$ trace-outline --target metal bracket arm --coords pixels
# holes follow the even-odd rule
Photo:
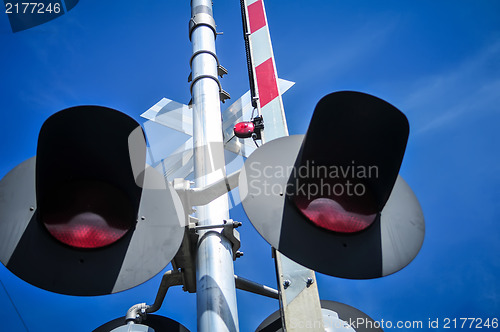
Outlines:
[[[160,309],[165,297],[168,290],[170,286],[182,285],[182,272],[175,270],[171,270],[166,272],[163,276],[157,295],[155,301],[152,305],[148,305],[144,303],[137,304],[133,306],[128,310],[125,318],[126,322],[132,321],[136,323],[140,323],[145,317],[147,313],[155,312]]]
[[[190,223],[189,228],[189,229],[194,231],[211,229],[220,228],[232,227],[235,228],[242,226],[242,222],[232,221],[233,220],[227,221],[225,219],[223,224],[213,225],[208,225],[198,226],[195,224]]]
[[[234,189],[238,186],[238,182],[240,170],[237,171],[214,183],[202,188],[192,188],[190,193],[192,205],[196,206],[205,205],[209,203],[213,200]]]
[[[223,228],[222,233],[228,240],[232,245],[233,260],[242,256],[243,256],[243,252],[238,251],[241,245],[240,234],[235,228],[240,227],[243,223],[229,219],[222,224],[197,226],[197,225],[193,223],[189,223],[188,227],[191,231],[196,232],[199,230],[208,230],[212,229]]]
[[[276,299],[279,299],[279,295],[278,290],[272,288],[252,281],[238,276],[234,274],[235,280],[236,288],[260,295]]]
[[[241,245],[240,235],[238,231],[230,224],[229,224],[223,228],[222,234],[230,241],[232,245],[233,261],[242,256],[243,256],[243,252],[238,251]]]
[[[238,181],[240,170],[239,170],[222,179],[202,188],[190,188],[190,182],[183,179],[174,179],[173,184],[174,188],[179,195],[184,205],[185,210],[190,213],[192,213],[192,207],[206,205],[215,199],[232,190],[238,186]]]

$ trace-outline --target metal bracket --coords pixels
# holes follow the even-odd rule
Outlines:
[[[188,216],[196,211],[193,207],[195,205],[191,203],[190,195],[187,193],[193,189],[190,188],[191,184],[190,181],[180,178],[175,178],[172,183],[174,189],[178,194],[180,198],[183,205],[186,217],[186,218],[190,217]],[[188,219],[187,219],[186,220],[186,225],[190,224]]]
[[[196,232],[196,228],[198,224],[199,220],[195,217],[191,216],[188,216],[188,230]]]
[[[228,74],[228,70],[224,67],[222,65],[218,64],[218,74],[222,79],[223,75]]]
[[[224,103],[225,103],[226,100],[231,98],[229,93],[222,89],[221,89],[219,94],[221,102]]]
[[[243,256],[243,252],[238,251],[241,245],[240,235],[236,228],[242,226],[242,223],[231,219],[227,220],[223,220],[223,224],[207,225],[197,226],[197,219],[195,223],[190,222],[188,226],[189,230],[193,233],[196,233],[201,230],[211,230],[219,228],[222,228],[222,234],[231,242],[232,246],[233,260],[242,256]],[[196,220],[193,217],[192,220]]]
[[[207,26],[212,29],[215,38],[217,35],[216,26],[214,18],[209,14],[205,13],[198,13],[191,18],[189,22],[189,38],[191,41],[191,35],[195,28],[202,25]]]
[[[254,125],[254,133],[252,136],[254,139],[255,141],[256,139],[261,140],[262,138],[262,137],[261,133],[264,128],[264,121],[262,116],[257,116],[252,119],[252,121]]]
[[[193,79],[193,75],[191,71],[188,77],[188,82],[191,82],[190,89],[192,95],[192,87],[196,81],[202,78],[210,78],[214,79],[217,83],[219,87],[219,96],[222,103],[225,103],[226,100],[231,98],[229,93],[222,89],[221,83],[218,78],[211,75],[199,75]],[[217,64],[217,75],[222,78],[224,74],[228,74],[228,70],[220,64],[217,55],[213,52],[206,50],[201,50],[196,52],[191,56],[190,61],[190,68],[192,65],[193,59],[197,56],[201,54],[208,54],[212,56],[216,60]],[[191,100],[189,106],[193,103]]]
[[[196,293],[196,272],[195,263],[196,249],[198,241],[198,234],[187,231],[184,234],[184,238],[180,247],[176,255],[172,261],[172,265],[175,269],[179,269],[182,271],[183,283],[183,290],[192,293]],[[191,216],[187,216],[187,225],[189,230],[191,225],[196,225],[199,220]]]
[[[194,258],[196,254],[196,249],[198,241],[198,234],[195,232],[204,228],[204,226],[198,226],[198,220],[190,215],[195,212],[194,206],[199,206],[207,204],[216,198],[230,191],[238,186],[239,170],[214,183],[202,188],[191,188],[192,182],[181,178],[174,179],[172,183],[182,202],[186,217],[185,222],[186,227],[189,231],[185,232],[182,244],[172,262],[173,267],[182,269],[184,281],[184,290],[192,293],[196,292],[196,271]],[[217,226],[224,228],[223,235],[231,242],[233,251],[233,261],[244,254],[238,251],[240,244],[240,240],[239,233],[233,228],[238,227],[242,224],[231,221]]]
[[[195,220],[195,224],[190,222],[188,227],[190,231],[192,231],[196,232],[200,230],[206,230],[220,228],[229,228],[231,227],[236,228],[242,226],[242,222],[237,222],[230,219],[227,222],[225,219],[223,224],[209,225],[198,226],[197,223],[197,219],[193,217],[189,217],[193,220]]]
[[[192,63],[194,58],[199,55],[202,54],[208,54],[215,58],[216,62],[217,62],[217,66],[221,66],[220,65],[217,55],[213,52],[208,50],[200,50],[195,52],[194,52],[191,57],[189,62],[190,64],[190,68],[192,68]]]
[[[239,226],[235,226],[234,226],[228,223],[224,227],[222,232],[225,237],[231,242],[232,246],[233,260],[235,260],[243,255],[243,252],[238,251],[241,245],[240,235],[239,233],[235,228]],[[241,222],[238,225],[241,226]]]
[[[215,59],[217,63],[218,76],[223,77],[223,75],[228,74],[228,70],[220,64],[219,60],[216,54],[213,52],[206,50],[200,50],[192,54],[190,60],[190,68],[192,68],[192,63],[194,58],[199,55],[202,54],[208,54],[215,58]],[[192,74],[191,72],[188,78],[188,82],[192,82]]]
[[[283,327],[283,330],[294,332],[303,330],[299,327],[308,322],[318,322],[319,326],[315,325],[311,327],[310,331],[324,331],[324,325],[317,285],[315,282],[315,272],[300,265],[273,249],[273,253],[276,263],[278,281],[278,285],[280,292],[280,303]]]
[[[210,75],[200,75],[192,79],[190,86],[190,91],[192,96],[192,90],[195,83],[199,80],[205,78],[210,78],[214,80],[215,80],[218,85],[219,89],[219,93],[220,99],[224,104],[225,100],[230,99],[230,94],[224,90],[223,90],[220,82],[218,78],[214,76]],[[192,77],[192,75],[189,76]]]
[[[237,187],[239,178],[240,170],[238,170],[222,179],[202,188],[191,188],[191,182],[181,178],[174,179],[172,185],[180,197],[187,215],[191,214],[196,211],[191,207],[205,205],[224,194],[225,194]]]
[[[214,80],[218,84],[219,90],[220,92],[222,89],[221,84],[218,78],[212,75],[199,75],[192,79],[190,86],[190,92],[192,96],[192,90],[195,83],[199,80],[205,78],[210,78]]]
[[[126,322],[132,322],[139,323],[146,318],[147,313],[152,313],[158,311],[161,307],[168,290],[170,286],[182,285],[182,273],[177,270],[171,270],[164,273],[158,291],[155,301],[152,305],[148,305],[145,303],[140,303],[133,306],[127,311],[126,318]]]
[[[239,276],[235,275],[235,280],[236,288],[242,290],[256,294],[276,299],[279,299],[279,294],[278,290],[272,288],[262,284],[257,283]]]

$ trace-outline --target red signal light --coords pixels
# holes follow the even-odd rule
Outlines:
[[[77,181],[63,186],[53,192],[51,196],[51,203],[41,211],[41,220],[50,234],[59,241],[67,245],[77,248],[100,248],[114,243],[124,236],[132,227],[136,223],[130,201],[121,191],[110,185],[103,182],[93,181]]]
[[[127,115],[110,108],[86,105],[68,108],[54,114],[45,121],[39,133],[36,157],[30,158],[13,169],[0,181],[0,261],[14,274],[28,283],[46,290],[67,295],[92,296],[116,293],[136,286],[146,281],[162,270],[174,256],[181,244],[185,230],[182,203],[170,184],[166,181],[157,186],[149,186],[163,176],[152,168],[139,168],[146,165],[146,137],[138,123]],[[144,259],[144,255],[137,253],[147,253],[149,259]]]
[[[234,133],[236,137],[241,138],[250,138],[255,131],[255,124],[251,121],[244,121],[246,122],[241,122],[236,124],[234,127]]]
[[[372,200],[368,199],[357,200],[349,202],[343,197],[309,197],[306,195],[296,195],[292,197],[292,201],[301,213],[311,222],[315,225],[324,229],[340,233],[355,233],[363,230],[372,225],[376,218],[377,214],[376,206]]]
[[[299,264],[325,274],[343,278],[364,279],[375,278],[391,274],[405,267],[416,255],[421,247],[425,231],[425,225],[421,209],[417,199],[409,187],[398,175],[404,153],[409,132],[408,120],[398,109],[383,100],[367,94],[349,91],[342,91],[325,96],[317,104],[305,136],[291,136],[278,138],[266,143],[249,156],[240,175],[240,192],[245,212],[257,231],[276,249]]]
[[[363,231],[373,224],[389,197],[397,177],[407,142],[409,127],[407,119],[397,108],[380,99],[363,93],[346,91],[327,95],[318,102],[294,167],[299,171],[307,170],[308,176],[293,174],[291,181],[299,188],[307,188],[306,192],[299,190],[291,195],[292,201],[306,218],[314,224],[325,229],[341,233],[353,233]]]

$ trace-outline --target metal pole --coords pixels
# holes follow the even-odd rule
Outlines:
[[[215,50],[215,40],[216,34],[212,11],[212,0],[191,0],[190,36],[193,54],[191,61],[192,77],[191,90],[193,105],[194,168],[196,188],[201,188],[225,178],[225,165],[220,106],[220,96],[221,88],[218,79],[218,62]],[[219,230],[212,229],[200,231],[196,260],[197,300],[197,313],[198,331],[204,332],[213,331],[239,331],[238,320],[232,248],[231,244]],[[223,195],[206,205],[198,207],[196,215],[200,226],[221,224],[225,220],[229,219],[227,195]]]

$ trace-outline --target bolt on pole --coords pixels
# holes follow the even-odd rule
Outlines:
[[[193,106],[194,170],[196,187],[200,188],[225,178],[225,166],[220,105],[220,94],[222,90],[218,78],[218,61],[215,48],[216,31],[212,11],[212,0],[191,0],[191,18],[189,28],[189,33],[192,44],[192,54],[191,63],[192,75],[191,90]],[[197,300],[197,315],[198,331],[204,332],[213,331],[239,331],[232,248],[231,244],[218,229],[200,230],[196,260]],[[227,195],[223,195],[206,205],[197,207],[197,216],[200,226],[216,225],[229,218],[229,208]]]

